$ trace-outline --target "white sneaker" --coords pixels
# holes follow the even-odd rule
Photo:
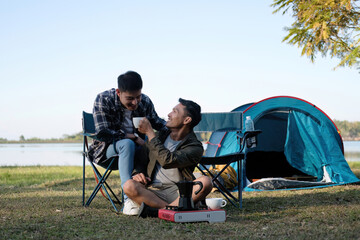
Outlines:
[[[123,211],[122,209],[123,214],[128,215],[138,215],[140,210],[140,206],[130,199],[126,199],[124,203]]]

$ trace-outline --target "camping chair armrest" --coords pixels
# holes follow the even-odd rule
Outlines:
[[[256,136],[262,132],[261,130],[255,130],[251,131],[246,131],[243,133],[241,132],[237,134],[237,136],[243,139],[246,139],[251,137]]]
[[[103,130],[96,134],[94,133],[82,133],[82,135],[86,136],[98,141],[104,142],[108,142],[113,143],[115,139],[120,139],[120,134],[119,136],[113,135],[110,131],[106,130]]]
[[[83,133],[80,135],[86,136],[92,138],[96,138],[96,134],[88,133]]]
[[[239,152],[239,153],[230,154],[221,156],[213,157],[207,157],[203,156],[200,162],[200,163],[205,165],[216,164],[226,164],[234,162],[240,159],[244,159],[244,153]]]
[[[243,151],[245,147],[245,140],[251,137],[252,137],[256,136],[262,132],[261,130],[256,130],[252,131],[246,131],[243,133],[241,132],[237,133],[237,137],[239,138],[240,151],[238,152],[243,152]]]

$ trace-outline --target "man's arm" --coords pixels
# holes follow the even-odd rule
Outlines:
[[[151,100],[148,96],[144,94],[144,101],[145,101],[147,106],[146,109],[146,116],[150,122],[152,127],[156,130],[160,131],[161,130],[166,129],[165,124],[166,126],[166,121],[158,116],[157,111],[156,113],[154,105]]]
[[[148,161],[147,149],[144,145],[137,153],[135,156],[134,163],[134,169],[132,173],[132,178],[136,181],[141,183],[145,185],[152,180],[147,176],[147,171],[146,171],[149,160]]]
[[[186,144],[186,143],[179,149],[172,152],[165,148],[163,144],[158,137],[154,137],[147,145],[149,149],[150,153],[148,154],[155,154],[156,158],[158,162],[164,169],[175,168],[182,168],[193,165],[199,163],[203,154],[203,148],[201,142],[193,142]]]
[[[95,126],[95,132],[99,141],[110,142],[114,141],[115,140],[125,138],[125,134],[123,131],[119,130],[115,130],[111,128],[111,124],[114,120],[110,108],[114,104],[110,102],[108,97],[103,96],[100,94],[96,97],[93,109],[93,115]]]
[[[180,168],[190,166],[196,164],[200,161],[203,154],[203,146],[199,141],[195,140],[191,142],[185,143],[185,145],[176,151],[172,152],[165,148],[158,136],[154,131],[149,121],[144,117],[140,122],[138,130],[148,136],[148,142],[146,145],[148,149],[149,153],[148,154],[154,156],[154,157],[164,169],[171,168]],[[194,135],[192,138],[196,138]]]

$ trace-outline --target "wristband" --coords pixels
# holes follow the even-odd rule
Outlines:
[[[133,141],[136,141],[138,139],[139,135],[136,133],[134,133],[135,138],[134,139]]]

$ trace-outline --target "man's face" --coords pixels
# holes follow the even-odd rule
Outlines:
[[[184,124],[188,123],[191,119],[188,115],[187,117],[185,106],[180,103],[174,107],[172,111],[168,115],[168,120],[166,124],[167,127],[170,128],[181,128]]]
[[[141,89],[136,91],[130,91],[132,92],[127,91],[123,92],[118,89],[116,89],[116,92],[119,97],[121,104],[127,109],[131,111],[132,111],[136,110],[141,100]]]

